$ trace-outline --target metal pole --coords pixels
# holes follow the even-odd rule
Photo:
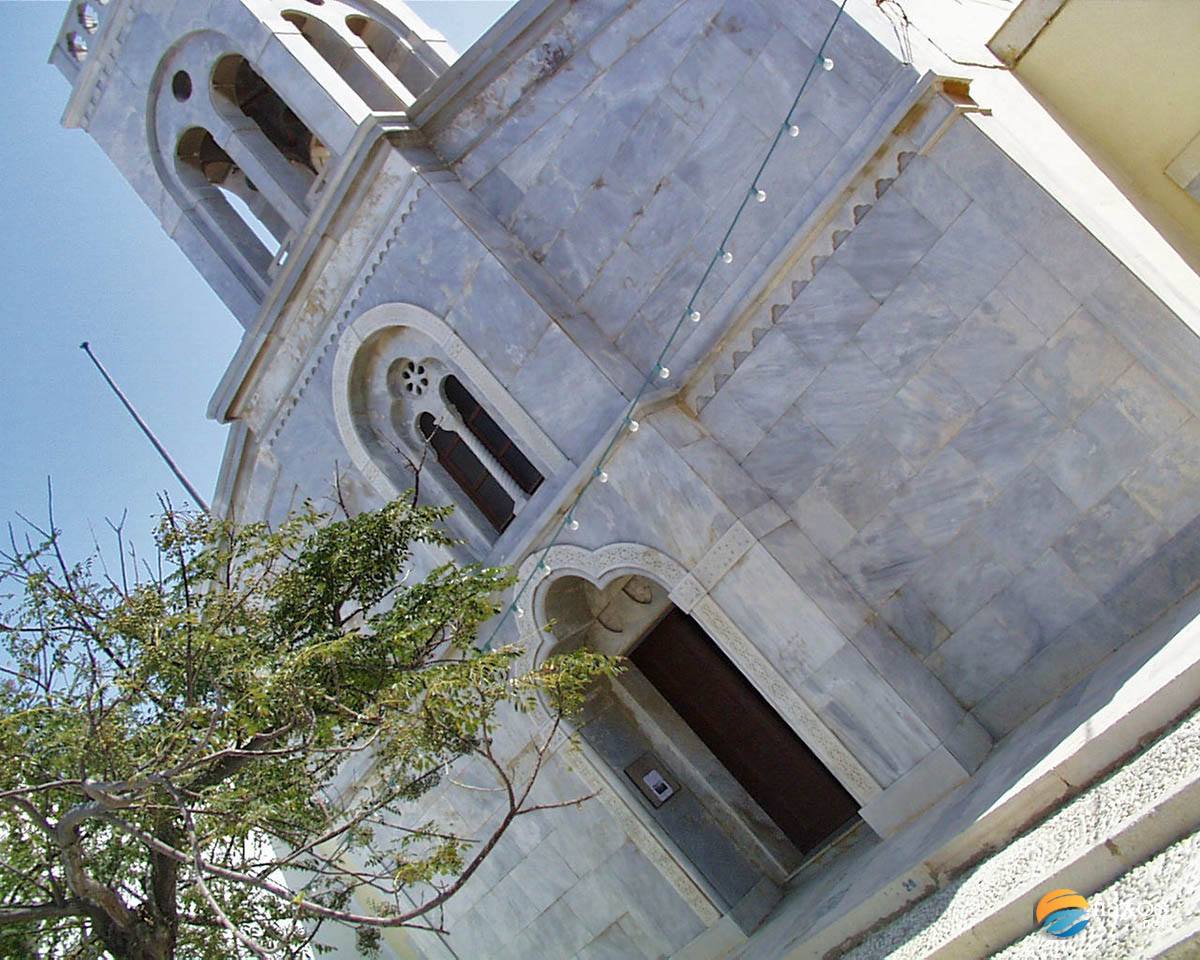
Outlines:
[[[105,368],[92,351],[88,342],[84,340],[79,347],[85,351],[105,380],[167,465],[194,501],[207,513],[211,512],[209,505],[183,473],[179,467],[129,400],[114,381]]]

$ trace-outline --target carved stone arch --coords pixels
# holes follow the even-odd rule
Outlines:
[[[548,630],[546,603],[549,587],[560,578],[576,575],[601,589],[622,575],[637,574],[655,581],[673,596],[691,575],[679,562],[651,546],[634,543],[613,543],[594,550],[572,545],[552,545],[547,552],[535,551],[521,564],[518,583],[525,584],[523,615],[517,618],[518,639],[524,649],[522,666],[528,669],[552,653],[558,640]],[[756,648],[710,594],[692,607],[689,614],[860,804],[861,806],[882,793],[882,786]]]
[[[669,590],[687,575],[686,569],[669,556],[654,548],[635,543],[614,543],[592,550],[582,547],[561,544],[552,546],[547,554],[544,567],[540,566],[541,550],[527,558],[520,568],[519,583],[527,583],[526,592],[531,610],[525,611],[519,619],[520,642],[524,650],[522,666],[527,669],[542,661],[558,643],[554,636],[545,630],[548,620],[546,609],[547,589],[554,581],[566,576],[578,576],[601,590],[621,575],[636,574],[647,576]]]
[[[391,500],[405,489],[400,454],[386,450],[370,421],[380,413],[366,408],[365,379],[384,363],[375,353],[386,340],[392,353],[404,349],[412,361],[434,360],[467,384],[480,405],[507,431],[544,478],[559,474],[570,462],[445,321],[417,305],[396,303],[375,307],[354,320],[341,335],[332,372],[333,408],[338,429],[350,459],[380,496]],[[450,523],[466,525],[459,532],[483,552],[496,536],[469,507],[456,512]],[[422,487],[429,486],[443,502],[463,502],[450,485],[452,481],[433,472],[422,475]]]
[[[270,238],[287,219],[282,211],[275,210],[276,216],[260,216],[247,199],[250,189],[229,188],[261,222],[264,229],[256,231],[222,194],[221,188],[198,173],[180,166],[179,147],[191,130],[206,131],[226,154],[233,138],[228,122],[213,107],[207,93],[210,73],[215,60],[224,52],[238,49],[235,40],[217,31],[205,30],[186,34],[169,47],[159,61],[149,87],[146,115],[146,135],[149,157],[163,189],[196,232],[213,251],[255,306],[263,300],[270,283],[269,271],[280,237]],[[262,201],[276,207],[266,193]],[[247,325],[253,317],[239,315]]]

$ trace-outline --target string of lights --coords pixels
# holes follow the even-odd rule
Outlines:
[[[718,263],[731,264],[735,258],[729,241],[752,199],[763,204],[768,200],[766,191],[760,187],[760,180],[785,134],[794,139],[803,132],[793,120],[801,99],[819,65],[826,72],[834,69],[834,62],[825,52],[834,31],[841,18],[848,0],[840,0],[836,13],[782,122],[775,134],[716,250],[695,286],[682,313],[670,332],[653,366],[628,404],[597,461],[594,470],[577,492],[569,507],[540,551],[536,567],[518,586],[512,600],[501,612],[484,646],[490,649],[510,615],[518,619],[526,615],[521,601],[537,576],[548,571],[547,557],[565,530],[576,531],[581,527],[575,511],[594,483],[606,484],[610,476],[605,468],[624,432],[635,433],[640,429],[634,415],[642,399],[655,382],[669,380],[671,373],[664,361],[685,323],[699,324],[703,318],[696,305],[707,281]]]

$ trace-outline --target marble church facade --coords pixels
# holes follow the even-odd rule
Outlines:
[[[51,58],[74,85],[65,120],[94,137],[247,330],[208,412],[231,427],[217,503],[237,519],[277,521],[305,499],[328,499],[336,471],[354,508],[377,507],[409,486],[407,459],[432,444],[421,487],[432,501],[454,503],[460,559],[518,566],[530,585],[498,631],[537,658],[579,642],[626,654],[672,610],[690,617],[847,794],[855,819],[809,851],[797,848],[636,667],[602,691],[546,769],[546,797],[597,796],[515,828],[446,912],[447,935],[390,933],[385,946],[396,957],[801,957],[843,948],[909,904],[933,903],[963,867],[1057,812],[1144,738],[1185,717],[1198,694],[1190,605],[1200,572],[1200,344],[1176,296],[1170,306],[988,133],[990,105],[965,78],[919,69],[900,55],[872,4],[852,4],[830,32],[838,7],[824,0],[522,0],[462,57],[396,0],[111,0],[72,6]],[[495,814],[486,794],[430,793],[421,812],[472,832]],[[677,797],[655,808],[624,772],[647,754],[669,773]],[[1140,835],[1145,860],[1196,829],[1179,817]],[[991,905],[988,952],[1017,938],[1007,902]],[[538,719],[513,718],[503,747],[518,764]],[[1168,803],[1133,791],[1132,824]],[[815,70],[794,114],[787,109],[819,52],[834,68]],[[502,450],[469,425],[482,415],[507,441]],[[691,323],[689,300],[716,249],[729,251],[700,286]],[[792,124],[762,175],[752,178],[772,139]],[[766,193],[724,236],[752,188]],[[917,956],[965,943],[962,929]],[[1173,771],[1188,797],[1190,760]]]

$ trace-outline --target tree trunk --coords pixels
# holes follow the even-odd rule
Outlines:
[[[119,926],[100,910],[97,915],[91,915],[94,932],[116,960],[175,960],[174,938],[169,929],[142,922],[131,928]]]

